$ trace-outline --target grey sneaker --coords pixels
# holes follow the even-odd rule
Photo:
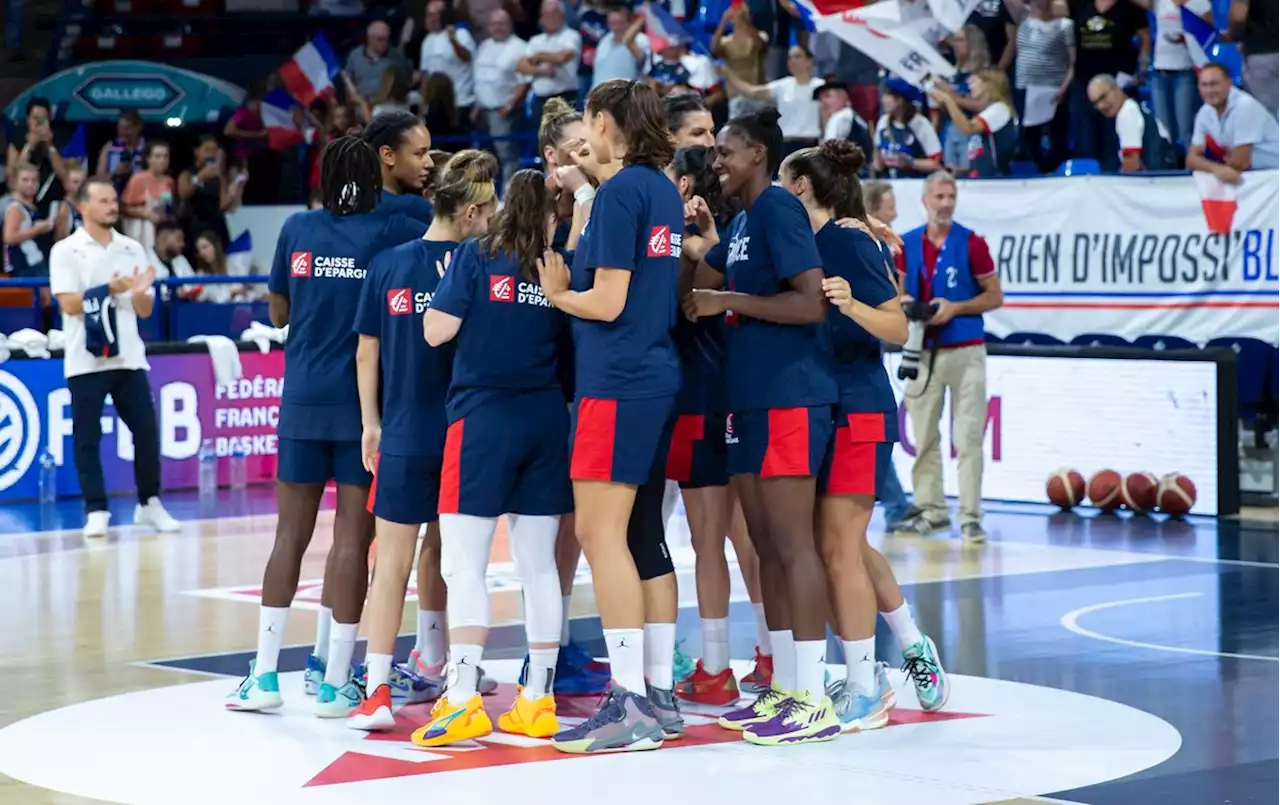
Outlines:
[[[910,505],[905,511],[901,517],[892,521],[886,523],[886,528],[889,533],[896,533],[904,526],[913,520],[922,516],[923,511],[915,505]]]
[[[664,739],[672,740],[682,737],[685,731],[685,726],[672,690],[662,690],[646,684],[648,699],[654,714],[663,731]]]
[[[573,754],[595,754],[636,751],[660,748],[663,744],[663,729],[656,717],[648,699],[611,684],[597,713],[582,724],[552,736],[552,746],[562,752]]]
[[[987,534],[980,524],[976,522],[965,523],[961,527],[961,534],[963,541],[970,543],[977,544],[984,543],[987,539]]]
[[[950,532],[952,525],[949,518],[937,522],[931,521],[922,515],[903,524],[895,533],[896,535],[925,537],[942,532]]]

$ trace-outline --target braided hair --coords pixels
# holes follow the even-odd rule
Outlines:
[[[336,215],[342,216],[371,212],[380,201],[382,186],[381,164],[373,147],[356,135],[347,135],[335,139],[326,146],[321,158],[321,201],[324,208]]]

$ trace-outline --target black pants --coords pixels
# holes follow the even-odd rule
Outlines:
[[[101,421],[106,396],[111,395],[117,414],[132,433],[134,445],[134,473],[139,503],[145,503],[160,493],[160,459],[157,420],[146,371],[141,370],[112,370],[71,377],[67,382],[71,397],[74,458],[87,513],[108,510],[107,495],[100,457]]]

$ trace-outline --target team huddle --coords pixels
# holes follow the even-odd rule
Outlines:
[[[491,619],[486,574],[499,518],[505,515],[510,549],[522,588],[528,649],[515,701],[496,721],[500,731],[546,739],[563,752],[592,754],[657,748],[685,733],[679,702],[721,706],[720,725],[759,745],[807,743],[886,725],[895,694],[873,648],[876,619],[882,613],[898,640],[922,709],[943,708],[949,688],[934,645],[915,625],[891,568],[865,535],[897,434],[897,406],[881,358],[881,341],[902,344],[908,332],[888,242],[898,239],[867,216],[858,179],[864,155],[848,142],[789,151],[772,109],[733,119],[719,133],[696,95],[659,96],[644,84],[618,80],[594,88],[581,115],[555,100],[547,104],[538,139],[545,169],[515,172],[498,204],[496,160],[479,150],[433,161],[429,131],[412,114],[379,114],[360,135],[338,138],[321,156],[323,208],[292,216],[282,228],[270,277],[272,321],[289,327],[279,438],[277,535],[264,576],[257,657],[226,705],[230,710],[269,711],[283,705],[277,669],[285,624],[327,481],[338,484],[333,543],[326,562],[316,646],[304,676],[316,713],[371,732],[394,727],[393,701],[436,703],[412,743],[431,748],[484,737],[494,729],[482,696],[497,687],[480,665]],[[676,646],[677,581],[664,534],[663,492],[669,480],[680,484],[693,542],[703,655],[694,663]],[[729,579],[725,539],[731,540],[757,617],[757,650],[751,671],[738,679],[729,663]],[[580,555],[590,566],[609,662],[597,661],[570,639],[567,610]],[[393,656],[417,553],[418,639],[405,662]],[[603,692],[596,715],[572,727],[559,723],[554,695]],[[844,644],[846,675],[831,679],[824,654],[828,624]],[[351,665],[362,613],[369,641],[363,667]],[[376,568],[370,581],[369,548],[377,536]]]

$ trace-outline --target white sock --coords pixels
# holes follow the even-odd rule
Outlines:
[[[644,627],[644,663],[645,675],[652,686],[657,689],[668,691],[673,689],[673,671],[676,625],[672,623],[646,623]]]
[[[289,611],[289,607],[272,607],[260,606],[258,645],[254,669],[256,675],[277,671],[279,653],[282,645],[284,631]]]
[[[771,642],[771,636],[765,616],[764,607],[762,603],[751,604],[755,614],[757,629],[757,650],[763,656],[771,656],[772,651]]]
[[[790,630],[769,631],[770,642],[773,651],[774,671],[774,687],[791,694],[796,688],[796,662],[793,635]]]
[[[728,639],[729,621],[727,617],[719,619],[702,619],[703,644],[702,649],[702,661],[703,669],[708,673],[713,675],[719,673],[729,665],[729,643]]]
[[[336,621],[332,621],[329,645],[329,659],[326,666],[325,683],[338,689],[350,680],[352,658],[360,624],[343,624]]]
[[[641,694],[645,691],[645,650],[644,629],[604,629],[604,634],[613,680],[619,685],[629,691]]]
[[[417,632],[415,648],[424,664],[428,666],[439,666],[445,662],[447,628],[446,613],[442,611],[424,611],[420,609],[417,616]]]
[[[317,619],[315,643],[313,654],[322,662],[326,663],[329,655],[330,625],[332,621],[332,610],[322,605]]]
[[[375,654],[371,653],[366,655],[366,665],[368,674],[367,687],[369,694],[375,693],[378,687],[388,684],[391,666],[393,659],[392,655],[386,654]]]
[[[825,694],[825,660],[826,640],[794,642],[795,673],[796,683],[794,691],[798,697],[803,696],[807,702],[820,701]]]
[[[529,668],[525,686],[522,691],[524,698],[532,701],[544,696],[553,694],[554,674],[559,652],[558,648],[550,649],[529,649]]]
[[[875,689],[875,636],[866,639],[846,641],[842,640],[845,657],[847,680],[850,684],[858,686],[864,693],[871,694]]]
[[[562,596],[563,608],[563,614],[562,629],[560,643],[562,647],[569,645],[570,639],[570,602],[573,595]]]
[[[881,613],[899,642],[900,649],[904,649],[923,640],[923,636],[913,620],[908,603],[904,600],[903,604],[895,610]]]
[[[451,651],[450,678],[448,690],[448,702],[455,705],[465,703],[478,692],[479,666],[484,647],[478,645],[458,644],[450,647]]]

